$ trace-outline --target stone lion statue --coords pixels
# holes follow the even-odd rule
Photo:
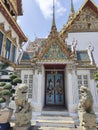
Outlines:
[[[15,100],[16,108],[16,112],[18,112],[24,107],[26,100],[26,96],[28,87],[24,84],[20,84],[16,90],[14,98]]]
[[[81,86],[80,90],[81,96],[80,101],[78,107],[78,109],[80,112],[93,113],[93,98],[91,93],[88,87],[82,86]]]
[[[96,116],[93,110],[93,98],[91,93],[89,89],[90,88],[84,87],[86,86],[81,86],[80,90],[81,96],[81,97],[78,107],[78,111],[80,123],[80,126],[81,130],[96,130]]]
[[[20,84],[17,88],[15,94],[15,99],[14,97],[16,106],[15,119],[16,117],[15,125],[20,127],[25,126],[30,124],[30,121],[32,117],[32,108],[30,104],[30,102],[29,104],[26,98],[26,95],[28,87],[24,84]]]

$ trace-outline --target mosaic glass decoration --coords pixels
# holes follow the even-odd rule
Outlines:
[[[44,56],[43,58],[46,59],[63,59],[61,58],[65,59],[66,58],[66,54],[64,54],[59,46],[55,43],[53,43],[48,51]]]

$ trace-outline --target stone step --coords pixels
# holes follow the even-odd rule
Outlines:
[[[40,116],[35,119],[36,121],[36,126],[41,127],[61,127],[70,128],[74,128],[75,124],[74,126],[74,119],[73,121],[72,117],[57,116],[56,116]],[[34,120],[31,121],[34,122]]]
[[[42,111],[42,113],[40,114],[45,115],[50,116],[48,115],[52,116],[54,115],[55,116],[69,116],[69,115],[68,111]]]
[[[67,117],[65,116],[52,116],[42,115],[40,116],[39,116],[35,119],[40,120],[66,120],[68,121],[73,118],[68,116]]]

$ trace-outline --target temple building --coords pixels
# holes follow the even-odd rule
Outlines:
[[[19,55],[19,51],[22,46],[23,43],[27,41],[27,39],[25,35],[17,23],[17,18],[18,16],[22,16],[23,15],[22,8],[22,0],[0,0],[0,65],[4,64],[3,63],[3,62],[9,64],[10,64],[10,66],[8,70],[7,70],[8,74],[13,71],[16,65]],[[8,81],[6,76],[5,76],[7,73],[5,75],[5,71],[2,70],[2,72],[0,72],[0,81]]]
[[[94,49],[92,45],[89,45],[87,49],[82,50],[78,49],[77,51],[76,46],[78,46],[76,41],[72,41],[74,39],[71,39],[71,35],[76,36],[76,40],[78,36],[80,39],[80,41],[78,41],[78,45],[83,39],[85,44],[87,43],[81,34],[87,33],[88,37],[90,34],[95,35],[96,32],[98,32],[98,8],[96,4],[95,4],[93,0],[86,0],[77,12],[75,12],[74,8],[73,1],[71,0],[71,11],[68,20],[66,24],[61,30],[59,33],[57,30],[55,19],[54,6],[53,7],[53,19],[51,29],[49,34],[47,38],[36,38],[34,42],[29,42],[26,51],[22,52],[19,58],[19,63],[16,68],[18,73],[21,77],[22,81],[28,85],[28,98],[31,103],[32,103],[33,111],[33,115],[37,115],[36,116],[45,114],[50,113],[52,116],[57,110],[57,114],[60,114],[65,113],[74,118],[74,120],[77,120],[77,108],[80,96],[79,91],[80,86],[83,85],[87,87],[91,90],[94,100],[94,109],[96,113],[97,116],[98,112],[98,94],[96,86],[96,82],[94,80],[94,75],[96,72],[97,67],[93,56],[93,51]],[[63,108],[62,111],[61,110],[60,112],[61,108]],[[67,41],[71,41],[70,43]],[[21,35],[21,33],[18,34]],[[89,43],[89,38],[88,41]],[[48,111],[51,110],[50,112]]]

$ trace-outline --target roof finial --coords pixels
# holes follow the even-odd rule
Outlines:
[[[73,0],[71,0],[71,5],[70,14],[69,15],[68,22],[73,19],[75,12],[73,2]]]
[[[57,30],[55,20],[55,11],[54,0],[53,1],[53,13],[52,24],[50,33],[49,37],[50,36],[54,37],[57,36]]]
[[[71,0],[71,13],[75,13],[73,2],[73,0]]]
[[[55,9],[54,0],[53,1],[53,19],[52,26],[56,26],[55,21]]]

